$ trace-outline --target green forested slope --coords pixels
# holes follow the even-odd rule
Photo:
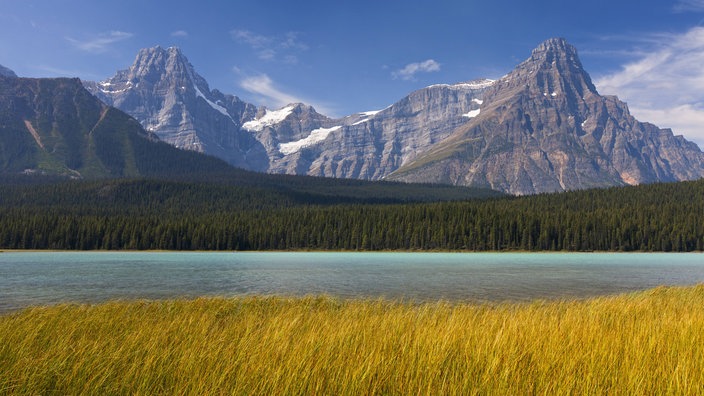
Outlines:
[[[135,180],[29,186],[4,186],[0,192],[0,247],[36,249],[150,249],[257,250],[280,249],[385,250],[552,250],[585,251],[593,250],[694,251],[704,249],[704,181],[674,183],[591,190],[517,198],[498,198],[458,202],[396,204],[349,204],[349,198],[279,190],[221,185]]]

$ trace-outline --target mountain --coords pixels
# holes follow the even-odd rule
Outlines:
[[[252,208],[290,204],[384,203],[459,200],[496,197],[503,194],[486,189],[341,179],[331,179],[286,175],[265,174],[234,168],[222,160],[193,151],[179,149],[161,141],[152,133],[144,130],[138,121],[121,111],[104,103],[86,90],[78,79],[40,79],[0,77],[0,184],[4,187],[51,183],[74,179],[101,179],[93,184],[100,195],[110,191],[114,178],[156,178],[160,181],[136,181],[138,191],[127,194],[130,198],[139,201],[148,193],[168,185],[184,191],[201,191],[198,195],[209,201],[215,199],[215,194],[235,194],[230,200],[245,199]],[[313,109],[302,107],[291,111],[297,116]],[[55,203],[58,198],[53,193],[41,198]]]
[[[262,145],[249,133],[240,129],[245,120],[251,120],[257,113],[258,109],[234,96],[223,94],[215,89],[211,91],[207,83],[195,70],[178,48],[172,47],[165,49],[158,46],[141,50],[130,69],[120,71],[113,77],[101,82],[86,82],[85,86],[92,93],[109,105],[116,107],[136,118],[146,130],[155,134],[161,140],[179,148],[205,153],[218,157],[235,166],[254,170],[265,171],[269,168],[267,153]]]
[[[270,171],[331,177],[380,180],[434,145],[446,139],[455,128],[465,123],[477,110],[481,104],[482,93],[492,83],[488,79],[451,85],[436,85],[416,91],[400,101],[382,110],[359,113],[338,120],[327,120],[316,129],[309,128],[307,133],[288,141],[280,140],[278,146],[270,149],[274,156]],[[274,133],[281,131],[281,123],[266,127]]]
[[[469,115],[479,107],[481,94],[491,81],[486,80],[450,85],[436,85],[418,91],[382,111],[369,111],[334,120],[318,113],[313,107],[300,103],[292,103],[276,111],[248,104],[233,96],[210,90],[207,83],[195,70],[178,48],[173,47],[166,49],[157,46],[140,51],[131,67],[102,82],[83,82],[87,89],[106,103],[122,110],[133,116],[149,131],[154,133],[162,140],[179,148],[198,151],[222,158],[231,164],[245,169],[277,173],[380,180],[417,155],[448,136],[453,129],[467,120]]]
[[[106,105],[86,90],[79,79],[37,79],[0,77],[0,167],[0,174],[36,174],[57,175],[80,178],[151,176],[227,171],[232,168],[219,159],[177,149],[158,141],[154,135],[145,131],[137,121],[121,111]]]
[[[17,75],[13,71],[8,68],[4,67],[5,66],[0,65],[0,76],[9,77],[17,77]]]
[[[612,96],[600,96],[582,66],[575,48],[562,39],[551,39],[538,46],[529,58],[510,73],[492,84],[485,92],[479,114],[457,129],[446,139],[390,175],[388,179],[415,182],[430,180],[457,185],[484,186],[515,194],[527,194],[619,185],[699,179],[704,176],[704,155],[697,145],[673,134],[671,130],[640,122],[631,116],[625,103]]]
[[[609,186],[698,179],[704,176],[704,155],[696,145],[671,131],[638,121],[629,113],[627,105],[613,96],[600,96],[581,64],[576,49],[564,39],[549,39],[538,46],[528,59],[497,81],[483,79],[454,84],[439,84],[421,89],[382,110],[364,112],[336,119],[319,114],[310,106],[295,102],[277,110],[257,107],[209,88],[178,49],[158,47],[142,50],[130,68],[101,83],[85,83],[88,89],[106,102],[130,114],[163,140],[178,147],[208,153],[244,169],[275,173],[375,180],[388,180],[486,187],[515,194],[529,194]]]

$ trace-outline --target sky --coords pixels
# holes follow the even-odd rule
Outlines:
[[[130,66],[140,48],[177,46],[213,88],[258,105],[278,108],[292,102],[310,103],[321,113],[334,117],[384,108],[417,89],[437,83],[453,83],[481,78],[500,78],[529,56],[532,49],[548,38],[563,37],[576,47],[583,64],[601,94],[615,95],[627,102],[634,117],[680,133],[704,148],[704,0],[603,0],[581,1],[555,0],[430,1],[420,0],[293,1],[91,0],[0,0],[0,63],[23,77],[73,77],[101,81]]]

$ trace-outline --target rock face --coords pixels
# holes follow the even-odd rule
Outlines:
[[[308,136],[318,135],[314,141],[306,141],[306,137],[297,141],[279,145],[279,156],[270,171],[332,177],[380,180],[404,164],[410,162],[427,149],[447,138],[456,127],[465,123],[478,111],[483,93],[491,83],[488,79],[452,85],[435,85],[417,91],[385,109],[360,113],[336,120],[326,120],[319,129],[313,130]],[[278,123],[270,128],[275,130],[279,128]]]
[[[529,58],[500,80],[477,80],[450,85],[435,85],[416,91],[385,109],[360,113],[337,119],[328,118],[305,104],[295,103],[278,110],[260,108],[209,88],[178,49],[157,47],[140,51],[132,67],[101,83],[85,83],[89,90],[106,102],[130,114],[161,139],[177,147],[212,154],[238,167],[265,172],[376,180],[383,179],[486,187],[515,194],[526,194],[663,181],[689,180],[704,177],[704,155],[696,145],[666,129],[638,121],[630,115],[626,104],[614,97],[600,96],[581,64],[575,49],[563,39],[551,39],[536,47]]]
[[[241,130],[241,125],[257,113],[257,108],[231,95],[225,95],[216,90],[211,91],[206,81],[194,71],[193,67],[179,49],[174,47],[166,49],[158,47],[141,50],[130,68],[119,72],[113,77],[101,82],[84,82],[86,88],[106,103],[122,110],[139,120],[145,129],[155,134],[162,140],[178,148],[210,154],[223,159],[236,166],[263,171],[269,170],[268,158],[263,146],[249,133]]]
[[[0,76],[11,77],[17,77],[17,76],[13,71],[8,68],[4,67],[5,66],[0,65]]]
[[[580,63],[576,50],[563,39],[552,39],[543,43],[533,51],[531,57],[485,91],[480,114],[458,128],[446,139],[390,175],[389,179],[413,182],[430,181],[462,185],[483,186],[515,194],[527,194],[619,185],[697,179],[704,176],[704,155],[696,145],[666,129],[660,129],[651,124],[639,122],[631,116],[626,105],[615,97],[600,96]]]

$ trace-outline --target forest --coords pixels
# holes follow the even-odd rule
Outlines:
[[[36,183],[4,183],[0,189],[0,249],[139,250],[332,250],[359,251],[395,250],[490,251],[703,251],[704,244],[704,181],[670,183],[588,190],[520,197],[511,197],[481,193],[474,198],[442,202],[422,202],[423,193],[392,200],[393,191],[364,193],[368,186],[335,195],[322,191],[254,187],[226,183],[137,179]]]

